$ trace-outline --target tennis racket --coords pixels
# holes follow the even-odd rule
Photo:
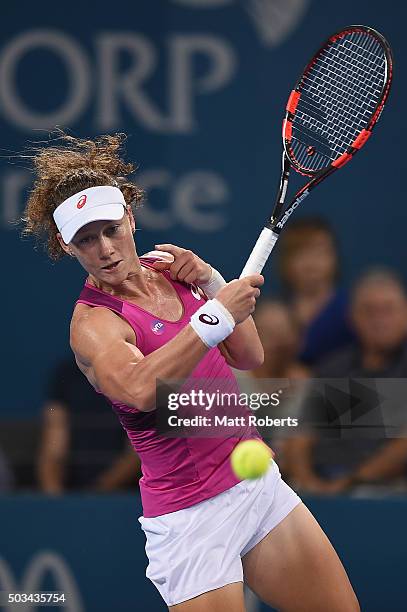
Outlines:
[[[393,63],[391,48],[384,37],[374,29],[360,25],[350,26],[328,38],[306,66],[289,97],[283,122],[283,147],[281,179],[274,209],[259,237],[242,272],[241,277],[261,272],[283,228],[294,211],[313,189],[334,172],[345,165],[364,146],[380,116],[389,94],[392,79]],[[288,206],[284,207],[291,168],[310,179],[296,194]]]

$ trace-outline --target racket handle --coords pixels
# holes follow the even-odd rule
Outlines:
[[[261,273],[266,262],[277,240],[279,235],[269,228],[264,227],[258,239],[240,276],[242,278],[255,273]]]

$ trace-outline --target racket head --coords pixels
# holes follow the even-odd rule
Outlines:
[[[393,59],[391,49],[384,36],[372,28],[360,25],[353,25],[331,35],[308,63],[289,98],[283,123],[283,141],[285,152],[295,170],[300,173],[310,177],[342,167],[367,141],[389,95],[393,72]]]

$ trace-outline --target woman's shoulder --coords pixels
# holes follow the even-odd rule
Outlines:
[[[135,333],[127,322],[113,311],[106,307],[102,306],[92,306],[78,302],[75,306],[70,325],[70,342],[72,350],[76,353],[80,348],[89,343],[112,341],[116,339],[124,339],[128,342],[135,343]]]
[[[104,306],[95,306],[79,302],[75,304],[71,320],[71,329],[77,327],[82,329],[97,326],[101,323],[105,322],[108,320],[113,320],[113,317],[118,318],[116,314],[108,308]]]

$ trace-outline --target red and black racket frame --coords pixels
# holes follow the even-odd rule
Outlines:
[[[380,33],[373,29],[365,26],[355,25],[346,28],[334,34],[328,38],[305,68],[289,97],[286,108],[286,114],[283,121],[283,139],[282,172],[279,188],[272,217],[268,221],[265,227],[271,230],[278,235],[293,212],[315,187],[334,172],[348,163],[359,150],[364,146],[380,116],[390,92],[393,73],[393,57],[391,49],[387,41]],[[387,63],[387,79],[383,86],[382,94],[366,126],[358,135],[355,140],[342,155],[335,160],[327,167],[316,171],[305,169],[300,165],[296,159],[291,146],[292,128],[295,113],[300,97],[304,79],[320,55],[329,45],[347,34],[358,32],[367,33],[379,41],[384,50]],[[310,181],[298,191],[291,203],[280,218],[288,185],[289,176],[291,167],[304,176],[312,177]]]

